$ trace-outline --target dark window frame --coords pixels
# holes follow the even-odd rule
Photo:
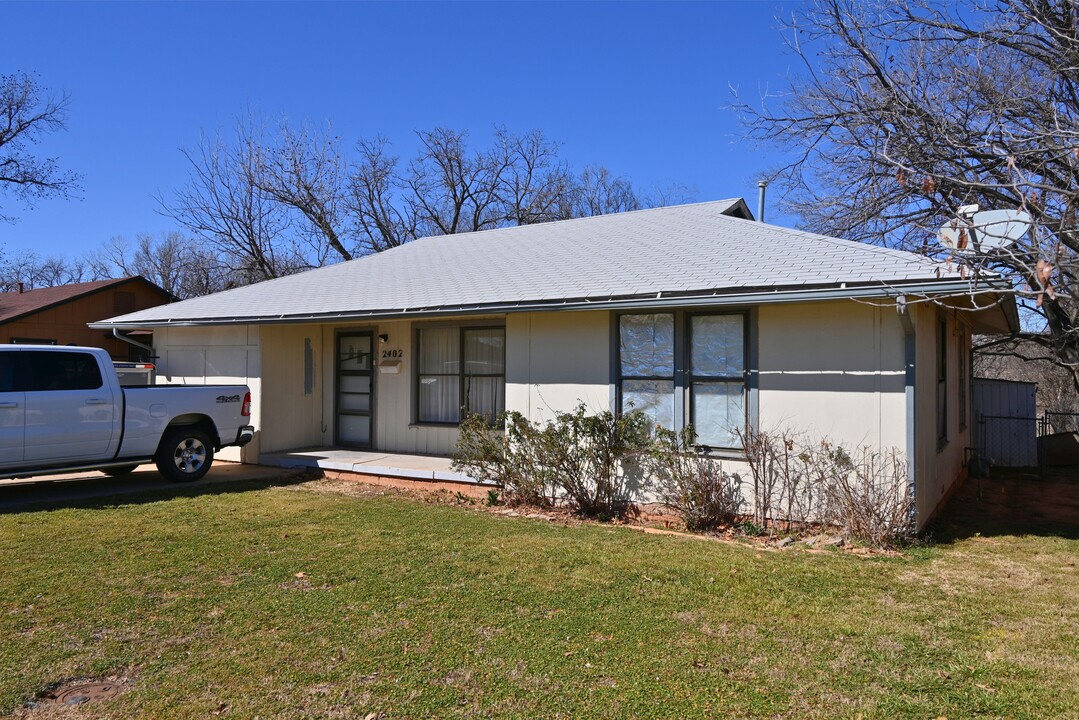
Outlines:
[[[616,342],[614,350],[616,355],[616,412],[619,416],[624,412],[623,399],[623,387],[624,381],[671,381],[674,399],[674,414],[673,421],[677,426],[679,417],[679,408],[678,397],[679,393],[678,368],[680,363],[679,334],[678,330],[679,314],[673,311],[657,311],[651,312],[641,311],[639,312],[626,312],[616,314],[615,323],[615,334]],[[643,316],[645,315],[670,315],[672,320],[672,341],[674,346],[672,350],[672,374],[668,376],[656,376],[622,375],[621,352],[621,318],[631,316]]]
[[[693,384],[724,383],[739,383],[742,387],[744,431],[748,431],[752,424],[751,391],[751,357],[751,323],[750,310],[745,308],[720,311],[710,310],[684,311],[680,310],[630,311],[616,313],[614,321],[614,364],[615,406],[617,415],[623,414],[623,380],[673,380],[675,430],[679,431],[687,425],[693,425],[694,403]],[[621,353],[621,317],[639,315],[671,315],[673,323],[673,375],[669,377],[660,376],[648,377],[622,375]],[[740,316],[742,320],[742,373],[738,376],[716,376],[694,374],[692,366],[692,320],[696,317],[715,317],[720,316]],[[700,445],[707,453],[743,453],[745,448],[739,446]]]
[[[496,409],[495,416],[505,411],[506,361],[506,324],[474,323],[461,324],[424,324],[414,326],[413,331],[414,362],[412,375],[413,399],[412,406],[413,426],[458,427],[466,414],[472,411],[468,406],[468,378],[502,378],[501,410]],[[420,384],[424,377],[454,377],[458,378],[459,418],[455,421],[421,420],[420,409]],[[466,332],[493,330],[501,331],[503,340],[502,349],[502,373],[466,373],[465,342]],[[421,368],[422,346],[422,334],[424,330],[439,330],[457,329],[458,369],[456,373],[433,373],[423,372]]]
[[[969,335],[964,327],[958,335],[957,352],[957,361],[958,423],[960,431],[967,429],[969,424],[969,408],[971,368],[970,363],[971,354],[968,345]]]
[[[949,375],[948,370],[948,338],[949,334],[947,318],[942,316],[937,319],[938,324],[936,362],[936,413],[938,452],[948,445],[949,441],[948,426],[949,417],[948,396],[949,389],[948,384]]]
[[[726,312],[699,312],[687,313],[684,320],[685,334],[685,350],[683,354],[685,367],[686,387],[686,403],[684,416],[689,424],[695,427],[694,416],[695,409],[693,389],[695,384],[723,384],[738,383],[742,385],[743,434],[748,431],[750,410],[749,405],[749,317],[748,312],[741,310]],[[692,321],[694,317],[713,317],[737,315],[742,318],[742,372],[738,375],[725,376],[697,375],[693,372],[692,353],[693,348]],[[718,446],[702,445],[709,450],[744,450],[739,446]]]

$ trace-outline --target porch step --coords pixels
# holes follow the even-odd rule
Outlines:
[[[262,465],[290,468],[315,468],[368,475],[428,481],[465,483],[476,485],[488,485],[468,475],[450,469],[451,462],[449,458],[430,456],[357,451],[337,449],[303,449],[286,452],[260,454],[258,462]]]

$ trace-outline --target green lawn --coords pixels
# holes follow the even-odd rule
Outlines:
[[[860,558],[844,552],[763,551],[750,546],[644,534],[629,529],[596,525],[569,526],[386,495],[347,496],[324,491],[302,485],[174,496],[0,515],[0,712],[33,717],[51,712],[24,706],[38,691],[66,678],[127,677],[131,690],[110,701],[69,711],[82,717],[329,717],[708,718],[1079,717],[1079,541],[1053,535],[969,537],[894,557]]]

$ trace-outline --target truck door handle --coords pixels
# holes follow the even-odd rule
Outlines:
[[[14,408],[18,407],[18,402],[0,402],[0,408]]]
[[[106,400],[97,398],[86,399],[85,404],[90,405],[101,405],[106,404]]]

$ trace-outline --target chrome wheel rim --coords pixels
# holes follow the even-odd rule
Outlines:
[[[174,453],[174,461],[177,468],[181,473],[188,474],[196,473],[205,465],[207,453],[205,445],[198,438],[186,438],[177,447]]]

